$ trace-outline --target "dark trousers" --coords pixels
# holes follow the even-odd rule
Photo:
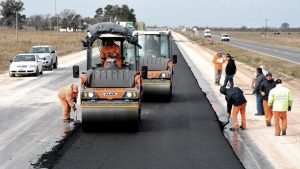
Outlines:
[[[223,86],[226,86],[229,81],[230,83],[230,87],[231,89],[234,85],[233,78],[234,75],[228,75],[226,74]]]

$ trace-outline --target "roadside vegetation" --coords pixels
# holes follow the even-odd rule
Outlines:
[[[25,3],[20,0],[6,0],[0,2],[0,35],[1,39],[0,44],[0,73],[9,68],[10,61],[17,53],[27,53],[32,45],[50,45],[56,48],[58,56],[81,50],[83,48],[80,40],[86,38],[86,31],[89,25],[92,25],[100,22],[117,21],[128,21],[136,23],[136,17],[134,9],[130,8],[126,4],[120,5],[115,5],[109,4],[104,7],[94,7],[94,17],[85,17],[73,10],[69,9],[65,9],[59,12],[55,15],[47,14],[37,14],[30,16],[23,14]],[[16,27],[18,31],[18,36],[16,33]]]
[[[34,45],[49,45],[54,46],[57,52],[58,56],[82,50],[82,44],[80,39],[85,39],[86,33],[82,32],[61,32],[45,31],[41,31],[27,30],[19,31],[18,36],[18,43],[16,40],[16,35],[15,30],[9,29],[1,29],[0,34],[1,39],[0,44],[0,73],[9,68],[10,61],[16,54],[21,53],[28,53],[29,49]]]
[[[231,31],[212,31],[213,36],[214,35],[220,35],[224,32],[228,33],[232,39],[239,39],[243,40],[271,46],[281,48],[292,50],[300,52],[300,32],[282,32],[278,31],[268,32],[267,33],[265,37],[264,32],[251,32]]]
[[[226,53],[230,53],[234,56],[237,61],[244,63],[255,68],[261,66],[259,65],[264,65],[266,69],[267,70],[271,72],[277,77],[288,79],[292,79],[295,78],[299,79],[300,77],[300,65],[285,61],[279,59],[264,55],[253,52],[238,48],[230,46],[220,42],[215,42],[214,40],[213,44],[209,43],[209,40],[198,36],[196,36],[191,32],[180,32],[192,41],[196,42],[199,45],[210,49],[214,51],[221,50],[222,50]]]

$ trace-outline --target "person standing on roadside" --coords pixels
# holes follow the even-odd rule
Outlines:
[[[228,63],[227,64],[225,70],[226,73],[224,82],[223,86],[226,86],[229,81],[230,83],[230,87],[231,89],[234,85],[233,79],[234,75],[236,72],[236,67],[235,62],[233,58],[228,52],[226,55],[226,59]]]
[[[235,131],[239,129],[240,128],[243,130],[247,129],[246,128],[246,105],[247,101],[243,94],[243,92],[240,88],[236,87],[228,88],[228,90],[225,86],[221,86],[220,88],[220,92],[225,95],[225,99],[227,103],[227,112],[230,116],[232,107],[233,104],[232,116],[233,120],[233,125],[231,129],[230,127],[230,131]],[[241,116],[241,125],[240,127],[238,126],[237,117],[238,112],[240,112]]]
[[[275,125],[275,134],[276,136],[280,136],[280,132],[282,132],[282,135],[286,135],[287,123],[287,111],[291,111],[291,108],[293,101],[292,95],[290,90],[282,85],[282,83],[281,79],[277,79],[276,82],[276,87],[271,90],[269,94],[268,103],[268,104],[273,110]],[[281,131],[280,120],[281,119],[282,126],[282,130]]]
[[[254,72],[250,86],[252,88],[254,88],[255,82],[255,80],[257,76],[257,72],[255,69],[255,72]],[[265,77],[268,72],[265,68],[265,66],[263,65],[258,66],[262,69],[263,76],[264,75]]]
[[[262,68],[257,68],[257,75],[255,81],[255,83],[252,94],[255,94],[256,95],[256,99],[257,113],[254,115],[259,116],[260,116],[264,115],[263,104],[263,102],[261,94],[259,89],[262,82],[265,78],[265,77],[262,72]]]
[[[220,85],[220,81],[222,72],[222,68],[223,64],[225,61],[224,57],[223,56],[223,51],[219,50],[218,50],[217,54],[214,56],[212,62],[214,63],[215,67],[215,85]]]
[[[273,78],[271,73],[269,71],[266,75],[266,79],[262,82],[259,89],[262,96],[263,102],[263,107],[265,115],[266,124],[269,128],[271,125],[271,120],[273,115],[272,110],[269,106],[268,103],[268,97],[270,90],[274,88],[276,85],[276,84]]]

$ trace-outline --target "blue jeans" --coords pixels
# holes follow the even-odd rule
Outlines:
[[[233,78],[234,75],[226,75],[225,78],[223,86],[226,86],[229,81],[230,83],[230,87],[231,89],[234,85]]]
[[[256,94],[256,98],[257,108],[257,113],[260,115],[264,115],[263,104],[263,100],[261,95],[260,94]]]

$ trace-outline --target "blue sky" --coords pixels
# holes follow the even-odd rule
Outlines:
[[[204,26],[227,27],[239,27],[243,26],[252,27],[260,27],[265,25],[265,19],[268,18],[268,25],[274,27],[280,27],[281,23],[285,22],[289,23],[291,27],[300,27],[300,0],[126,0],[128,1],[120,0],[56,0],[57,11],[60,12],[64,9],[71,9],[84,16],[94,16],[95,10],[99,7],[104,7],[108,4],[119,4],[117,5],[127,4],[130,8],[134,8],[138,20],[143,21],[148,25],[169,26],[176,26],[180,25],[191,26]],[[28,16],[36,14],[54,14],[55,4],[55,0],[22,0],[24,3],[25,10],[22,12]]]

